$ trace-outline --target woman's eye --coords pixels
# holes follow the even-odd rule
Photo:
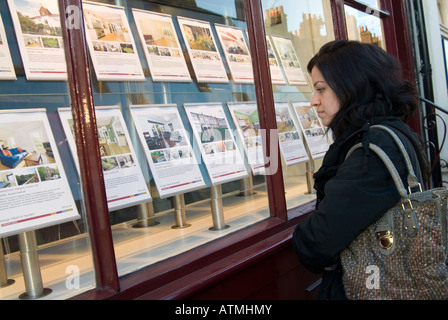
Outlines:
[[[324,90],[324,88],[318,88],[320,89],[316,89],[316,90],[318,93],[322,93]]]

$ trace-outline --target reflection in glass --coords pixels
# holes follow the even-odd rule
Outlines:
[[[266,34],[290,38],[293,42],[300,59],[303,67],[305,68],[308,62],[323,44],[334,39],[333,25],[330,1],[326,0],[320,1],[316,1],[306,0],[308,1],[276,0],[263,0],[262,2],[265,16]]]
[[[368,14],[364,12],[355,9],[348,6],[345,6],[346,21],[347,25],[348,38],[351,40],[355,40],[360,41],[364,43],[371,43],[376,44],[386,50],[383,34],[383,28],[382,23],[379,17],[374,14]]]

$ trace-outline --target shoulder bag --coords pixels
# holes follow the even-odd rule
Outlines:
[[[373,300],[435,300],[448,299],[447,232],[447,200],[448,192],[446,188],[439,188],[423,191],[415,175],[407,152],[398,136],[390,129],[384,126],[372,126],[371,128],[381,129],[389,133],[399,147],[408,168],[408,181],[409,187],[407,191],[393,163],[384,151],[374,144],[370,144],[369,148],[381,158],[392,176],[401,198],[400,202],[394,207],[390,209],[375,223],[370,226],[355,239],[348,248],[342,251],[340,255],[343,272],[343,283],[348,299]],[[347,157],[362,145],[357,143],[349,152]],[[418,192],[411,192],[417,188]]]

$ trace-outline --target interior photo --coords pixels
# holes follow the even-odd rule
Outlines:
[[[0,171],[47,164],[55,163],[52,150],[49,142],[42,122],[36,121],[30,121],[32,122],[8,123],[4,123],[0,124]]]

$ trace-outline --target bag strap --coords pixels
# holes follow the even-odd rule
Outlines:
[[[412,193],[411,189],[419,187],[421,191],[421,186],[415,175],[410,158],[403,144],[399,138],[392,130],[385,126],[381,125],[375,125],[370,128],[375,129],[379,129],[384,131],[388,133],[393,139],[395,143],[398,147],[400,151],[403,156],[406,166],[408,170],[408,175],[407,179],[409,187],[408,189],[410,195]],[[386,166],[392,177],[399,193],[402,199],[405,200],[408,198],[408,194],[406,190],[399,174],[395,166],[392,162],[389,157],[381,148],[374,144],[370,143],[369,148],[377,154]],[[351,148],[347,154],[346,159],[357,149],[362,147],[362,143],[358,143]]]
[[[406,164],[406,166],[408,170],[408,175],[407,179],[409,187],[409,193],[411,193],[411,189],[418,187],[421,191],[421,186],[415,174],[409,155],[402,142],[395,132],[389,128],[383,125],[375,125],[370,128],[379,129],[380,129],[386,132],[392,137],[396,144],[399,148],[401,153],[402,154]]]

